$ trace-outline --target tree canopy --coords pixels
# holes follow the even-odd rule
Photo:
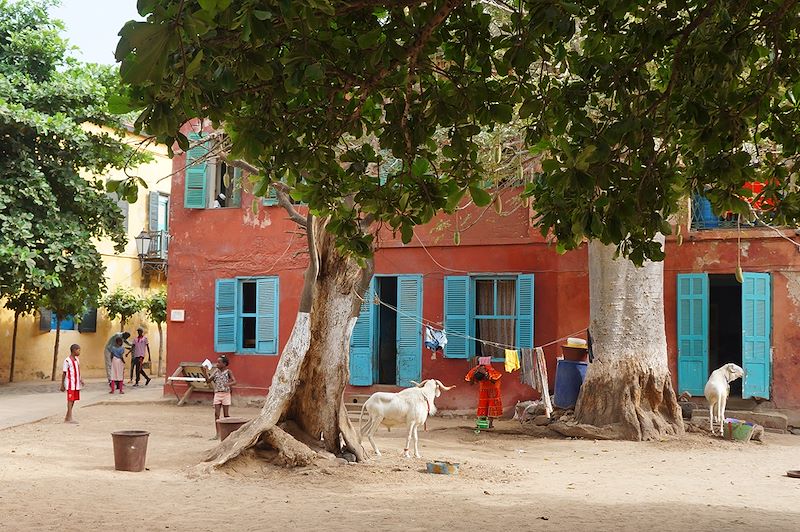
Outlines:
[[[108,236],[121,250],[126,241],[122,214],[115,201],[107,196],[101,175],[109,168],[121,168],[142,158],[113,133],[120,128],[117,119],[108,112],[107,99],[120,86],[113,71],[104,67],[80,64],[67,57],[68,43],[59,35],[60,23],[49,18],[47,10],[52,3],[44,0],[25,0],[14,2],[0,0],[0,227],[0,296],[10,296],[10,304],[18,303],[27,311],[36,303],[53,304],[54,310],[78,313],[84,304],[95,302],[104,288],[103,264],[92,240]]]
[[[541,230],[554,233],[562,250],[574,248],[587,238],[615,244],[636,262],[663,256],[653,237],[670,229],[667,222],[682,197],[701,189],[719,208],[745,212],[746,180],[765,181],[779,221],[797,222],[800,211],[792,160],[798,148],[798,21],[800,10],[797,0],[683,2],[598,0],[576,3],[548,0],[392,0],[200,0],[140,0],[137,8],[146,21],[130,21],[122,30],[117,53],[123,79],[131,85],[129,106],[141,110],[136,123],[166,143],[189,147],[179,129],[189,118],[204,117],[227,133],[231,157],[246,160],[257,170],[254,192],[263,196],[271,183],[280,181],[315,214],[326,216],[342,251],[367,257],[374,248],[364,220],[387,224],[409,242],[415,225],[427,222],[439,211],[452,212],[467,193],[480,207],[492,201],[479,134],[515,120],[522,126],[529,152],[541,158],[543,169],[526,192],[533,197]],[[745,146],[771,145],[775,156],[750,157]],[[401,162],[385,173],[387,154]]]

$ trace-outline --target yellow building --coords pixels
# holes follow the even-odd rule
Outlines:
[[[172,165],[165,146],[150,143],[146,148],[152,156],[152,161],[140,166],[133,171],[147,183],[147,190],[140,189],[137,203],[119,202],[124,215],[128,241],[124,252],[117,254],[111,241],[99,241],[96,245],[103,258],[108,292],[119,286],[127,287],[139,295],[146,295],[153,291],[166,287],[169,201]],[[52,368],[55,333],[54,319],[47,310],[19,318],[14,376],[14,381],[49,380]],[[110,321],[102,309],[90,309],[78,325],[72,320],[63,321],[59,345],[57,372],[60,376],[61,362],[69,353],[69,346],[74,343],[81,345],[81,368],[83,378],[105,377],[103,349],[112,334],[120,330],[119,320]],[[0,306],[0,382],[8,382],[9,376],[14,315]],[[152,373],[156,373],[159,343],[156,325],[148,321],[144,311],[128,320],[125,328],[135,336],[137,327],[141,326],[149,338],[152,355]],[[141,233],[150,238],[143,257],[139,256],[136,239]],[[126,139],[127,144],[137,145],[145,139],[130,132]],[[105,179],[122,179],[124,175],[122,171],[111,171]],[[164,332],[164,365],[166,362],[166,322],[162,325]]]

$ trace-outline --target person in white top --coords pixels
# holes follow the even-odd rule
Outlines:
[[[77,344],[70,345],[70,356],[64,360],[60,390],[67,393],[67,410],[64,423],[77,423],[73,418],[72,413],[75,401],[80,400],[80,391],[84,384],[80,372],[80,366],[79,359],[81,347]]]

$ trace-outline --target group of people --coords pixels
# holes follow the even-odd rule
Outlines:
[[[124,394],[123,387],[125,368],[125,363],[124,359],[127,354],[131,354],[129,385],[135,381],[134,387],[138,387],[142,376],[145,380],[145,386],[149,384],[151,379],[146,373],[143,367],[145,354],[150,358],[150,349],[148,339],[144,335],[144,331],[140,326],[137,330],[137,337],[130,341],[131,334],[127,332],[114,333],[111,337],[104,348],[104,355],[106,371],[111,395],[116,389],[120,394]]]

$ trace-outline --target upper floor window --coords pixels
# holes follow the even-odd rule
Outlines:
[[[278,354],[278,329],[279,317],[278,313],[279,287],[278,277],[248,277],[232,279],[218,279],[216,283],[215,306],[215,351],[262,354]]]
[[[194,209],[236,207],[241,206],[242,174],[240,169],[231,167],[223,161],[209,156],[207,144],[197,144],[201,137],[196,133],[191,133],[187,136],[192,147],[186,152],[186,162],[184,182],[184,207]]]

